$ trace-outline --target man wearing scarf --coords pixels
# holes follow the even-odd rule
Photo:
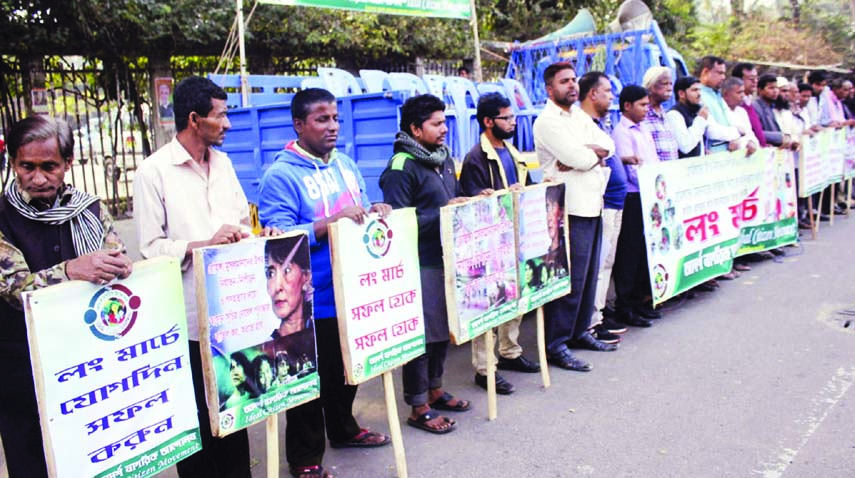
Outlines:
[[[21,294],[69,280],[83,280],[103,285],[117,278],[126,278],[132,270],[131,260],[125,255],[125,247],[113,227],[112,219],[99,199],[64,183],[65,174],[71,167],[73,159],[73,139],[70,128],[65,122],[42,116],[35,116],[23,120],[13,126],[8,136],[9,157],[16,177],[0,198],[0,305],[0,358],[6,366],[6,380],[0,391],[0,430],[10,478],[32,478],[47,477],[47,473],[27,338]]]
[[[415,207],[419,229],[418,246],[423,290],[432,292],[432,300],[425,300],[423,313],[425,322],[426,353],[403,366],[404,401],[413,408],[407,422],[411,426],[433,433],[446,433],[452,431],[456,425],[454,421],[435,412],[435,410],[462,411],[470,410],[470,402],[453,397],[442,389],[443,368],[449,339],[443,268],[443,259],[440,235],[440,207],[464,201],[457,181],[454,162],[450,157],[450,151],[444,142],[448,129],[445,122],[445,105],[437,96],[422,95],[409,98],[402,107],[400,127],[394,145],[394,154],[378,182],[384,194],[384,200],[394,208]]]

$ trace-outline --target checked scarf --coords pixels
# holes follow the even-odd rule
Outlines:
[[[58,204],[51,208],[44,211],[40,211],[25,201],[14,179],[5,192],[7,200],[21,215],[28,219],[50,225],[60,225],[70,221],[73,243],[76,254],[80,256],[94,252],[101,248],[105,231],[99,218],[87,208],[94,203],[99,202],[99,198],[75,189],[71,186],[67,186],[65,192],[60,197],[70,195],[70,199],[63,205]]]
[[[394,148],[394,152],[405,152],[411,155],[414,159],[427,164],[433,167],[442,167],[445,161],[450,156],[450,151],[447,146],[443,144],[434,151],[430,151],[423,146],[406,133],[399,131],[395,137]]]

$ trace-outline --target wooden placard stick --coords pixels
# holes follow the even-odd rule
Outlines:
[[[830,206],[829,207],[829,214],[830,218],[829,225],[833,227],[834,223],[835,213],[834,213],[836,206],[836,183],[831,184],[831,188],[829,202]],[[820,201],[820,205],[823,203]]]
[[[401,478],[407,478],[407,467],[405,453],[395,397],[395,393],[394,384],[391,371],[382,373],[388,422],[398,477]]]
[[[852,191],[852,182],[854,181],[850,177],[847,182],[847,186],[845,189],[846,192],[845,197],[846,210],[847,214],[851,211]]]
[[[538,306],[536,314],[536,330],[539,360],[541,367],[541,375],[544,388],[549,388],[551,384],[547,361],[545,338],[545,329],[543,308]]]
[[[278,418],[278,414],[267,416],[266,423],[266,435],[267,457],[267,474],[268,478],[278,478],[280,465],[279,460],[279,441]]]
[[[824,192],[824,188],[820,193],[817,206],[817,215],[821,217],[821,209],[823,200]],[[816,239],[820,224],[821,218],[818,216],[814,226],[813,239]]]
[[[487,386],[488,420],[493,421],[497,419],[497,398],[495,374],[496,374],[496,364],[494,360],[494,338],[493,329],[491,328],[484,332],[487,362]]]

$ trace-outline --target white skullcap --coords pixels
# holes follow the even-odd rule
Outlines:
[[[784,87],[789,85],[789,81],[784,77],[777,77],[776,81],[777,85],[779,88]]]
[[[642,84],[643,87],[648,88],[658,79],[665,74],[671,75],[671,71],[669,68],[662,66],[655,66],[648,69],[645,73],[643,77]]]

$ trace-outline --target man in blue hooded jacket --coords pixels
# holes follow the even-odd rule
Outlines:
[[[327,225],[345,217],[361,224],[369,213],[376,212],[385,217],[392,207],[381,203],[371,205],[365,193],[365,183],[354,161],[335,149],[339,128],[336,98],[324,89],[313,88],[297,92],[291,103],[292,120],[298,139],[287,144],[263,176],[259,191],[259,218],[263,226],[286,230],[302,229],[308,233],[311,255],[312,277],[318,368],[321,383],[320,398],[287,411],[286,456],[293,476],[302,478],[330,476],[321,467],[325,443],[324,428],[333,447],[368,447],[385,445],[390,442],[389,436],[359,428],[352,412],[357,386],[346,385],[339,339],[327,229]]]

